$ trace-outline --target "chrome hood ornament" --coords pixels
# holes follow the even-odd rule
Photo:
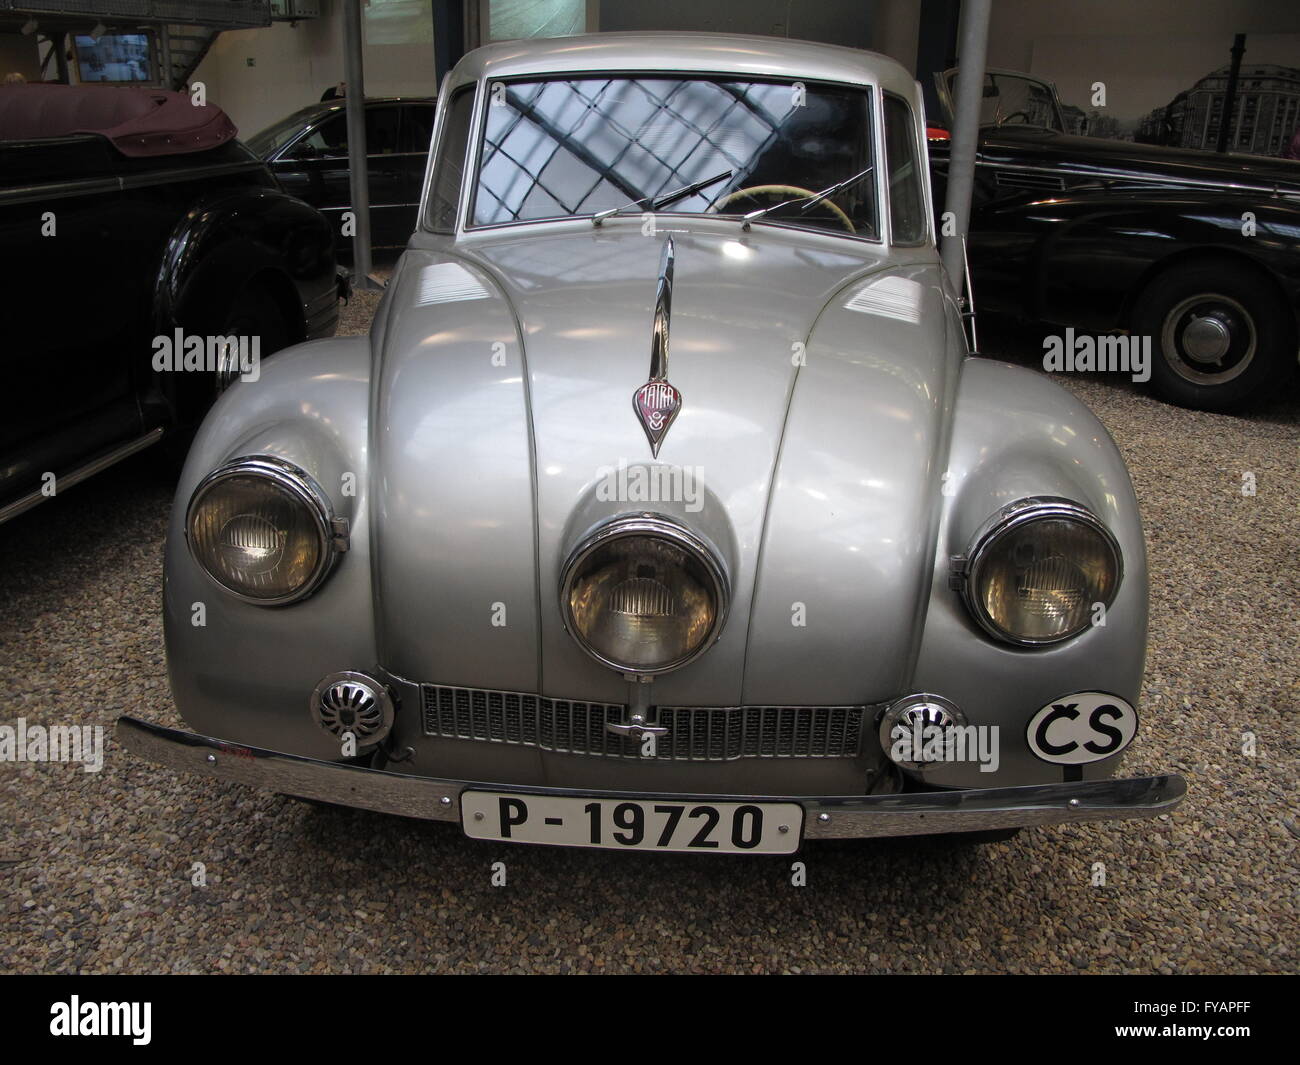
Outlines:
[[[653,456],[657,458],[662,441],[680,410],[682,403],[682,395],[667,379],[674,254],[673,240],[670,236],[664,243],[657,282],[651,342],[650,379],[633,394],[634,409],[648,438]]]

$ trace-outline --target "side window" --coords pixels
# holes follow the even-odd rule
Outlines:
[[[454,230],[461,186],[463,180],[474,98],[474,86],[465,86],[451,97],[431,185],[431,200],[427,217],[429,223],[435,232],[450,232]]]
[[[919,165],[914,124],[910,107],[903,99],[887,94],[884,99],[885,137],[889,185],[890,213],[893,242],[897,244],[915,244],[923,241],[926,233],[922,176]]]
[[[435,111],[433,105],[413,105],[403,109],[400,152],[425,154],[429,151]]]
[[[365,111],[366,127],[366,142],[367,154],[371,156],[396,153],[398,146],[398,128],[400,113],[398,107],[370,107]]]
[[[309,155],[313,154],[325,157],[346,157],[348,153],[348,145],[346,116],[342,111],[328,119],[302,139],[295,147],[294,155]],[[310,150],[304,152],[304,147]]]

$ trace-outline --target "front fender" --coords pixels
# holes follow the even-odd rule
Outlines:
[[[154,287],[154,316],[157,333],[166,333],[179,326],[202,334],[221,327],[223,316],[243,287],[256,277],[261,284],[288,283],[292,289],[293,316],[286,315],[291,339],[307,339],[309,327],[319,316],[319,305],[337,294],[332,235],[328,222],[316,209],[273,188],[246,188],[201,199],[182,217],[169,236]],[[280,302],[287,313],[289,299]]]
[[[1106,691],[1137,705],[1144,669],[1148,612],[1148,578],[1144,540],[1137,503],[1123,458],[1101,422],[1069,392],[1037,373],[1002,363],[971,357],[963,369],[945,481],[952,486],[944,499],[928,607],[912,689],[948,696],[964,711],[970,724],[999,726],[1000,779],[1025,784],[1052,783],[1068,779],[1062,766],[1040,761],[1029,749],[1025,731],[1032,714],[1050,702],[1077,691]],[[978,626],[949,582],[951,558],[965,554],[979,526],[1007,504],[1029,496],[1063,496],[1088,507],[1114,534],[1122,551],[1125,575],[1104,622],[1061,644],[1039,649],[1016,648],[993,639]],[[955,787],[985,787],[991,777],[973,763],[950,763],[925,773],[927,783]],[[1095,780],[1113,775],[1120,755],[1083,766],[1083,779]]]
[[[169,527],[165,566],[164,623],[171,687],[181,716],[194,729],[252,745],[261,744],[315,758],[338,758],[338,744],[312,722],[306,697],[324,675],[344,669],[370,669],[378,665],[371,598],[367,434],[370,358],[368,339],[359,337],[318,341],[288,349],[263,365],[259,380],[234,384],[214,406],[199,431],[178,484]],[[296,464],[314,477],[349,526],[349,547],[322,586],[307,599],[284,607],[265,607],[239,602],[208,578],[189,555],[184,528],[185,511],[195,487],[213,469],[232,458],[268,454]]]

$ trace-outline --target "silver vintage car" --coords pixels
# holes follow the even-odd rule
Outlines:
[[[289,350],[222,397],[199,432],[179,485],[166,550],[165,624],[173,697],[194,734],[121,718],[121,743],[156,763],[305,798],[460,824],[468,836],[497,841],[692,852],[794,853],[805,839],[951,833],[977,838],[1043,823],[1156,816],[1182,799],[1181,777],[1114,778],[1137,727],[1147,624],[1147,572],[1139,513],[1126,468],[1105,429],[1085,407],[1040,374],[969,356],[960,308],[936,255],[920,90],[900,65],[878,55],[806,42],[707,35],[614,34],[490,46],[464,58],[442,86],[420,220],[367,337],[323,340]]]

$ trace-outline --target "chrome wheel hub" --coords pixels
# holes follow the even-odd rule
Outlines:
[[[1228,325],[1221,319],[1212,315],[1202,316],[1194,315],[1184,329],[1182,338],[1184,350],[1188,356],[1196,362],[1217,365],[1230,350],[1232,335]]]
[[[1233,298],[1217,293],[1203,293],[1185,299],[1172,308],[1165,317],[1159,341],[1162,358],[1182,378],[1198,385],[1222,385],[1241,375],[1254,359],[1257,343],[1256,328],[1252,317],[1243,305]]]

